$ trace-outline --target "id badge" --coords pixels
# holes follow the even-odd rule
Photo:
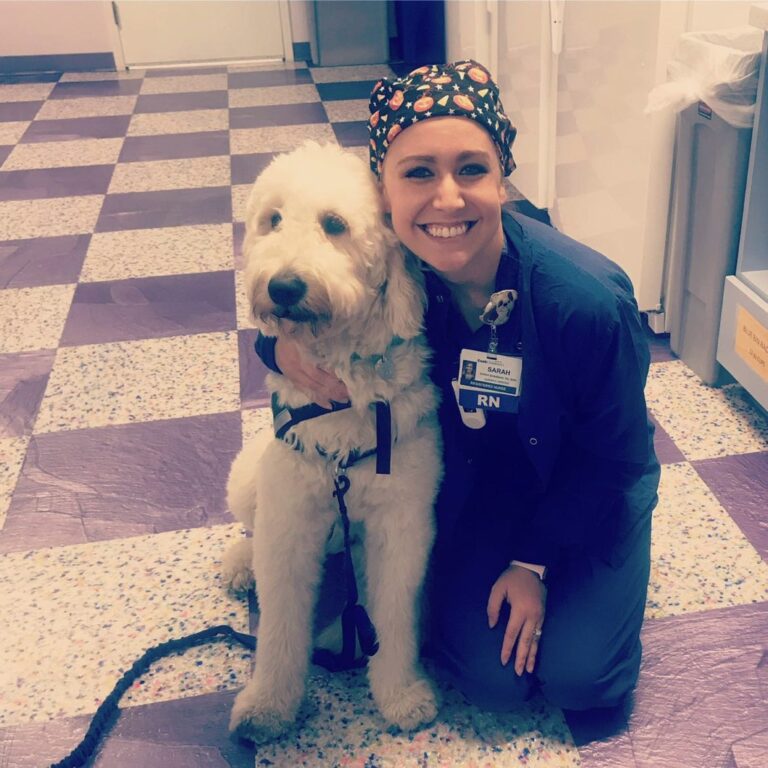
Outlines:
[[[522,358],[468,349],[463,349],[460,356],[459,405],[466,410],[479,409],[514,413],[518,412],[522,367]]]

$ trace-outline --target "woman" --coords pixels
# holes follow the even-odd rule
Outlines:
[[[651,512],[655,505],[659,473],[643,392],[649,364],[648,350],[629,279],[614,263],[545,225],[503,209],[503,178],[515,168],[510,149],[516,132],[503,110],[491,74],[475,61],[420,67],[402,80],[378,82],[371,96],[370,155],[392,226],[404,246],[424,262],[428,304],[424,326],[434,354],[433,377],[442,394],[440,420],[444,435],[445,478],[436,509],[438,532],[433,558],[431,647],[440,666],[469,698],[484,709],[509,710],[538,690],[554,705],[576,710],[617,706],[634,687],[640,666],[640,634],[649,574]],[[302,351],[288,340],[261,339],[256,344],[261,357],[323,403],[346,398],[334,376],[303,362]]]

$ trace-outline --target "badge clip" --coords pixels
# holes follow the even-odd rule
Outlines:
[[[498,348],[498,343],[497,326],[504,324],[508,321],[516,304],[519,295],[515,289],[506,289],[495,292],[490,296],[489,300],[479,318],[485,324],[490,326],[491,330],[491,338],[489,344],[488,352],[493,354],[497,352]]]

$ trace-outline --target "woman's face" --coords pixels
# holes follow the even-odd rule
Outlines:
[[[503,243],[500,206],[505,197],[497,151],[489,134],[472,119],[458,117],[435,117],[410,126],[393,142],[384,159],[382,183],[386,211],[391,214],[394,231],[405,246],[451,283],[486,283],[494,279]]]

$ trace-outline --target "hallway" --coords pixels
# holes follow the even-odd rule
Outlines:
[[[272,424],[242,289],[243,209],[252,180],[274,155],[309,139],[338,142],[367,158],[367,93],[386,67],[307,68],[298,64],[102,73],[0,77],[0,627],[0,768],[40,768],[64,757],[82,737],[96,708],[123,672],[150,646],[220,623],[253,632],[256,620],[248,600],[225,593],[217,570],[223,550],[243,533],[226,510],[223,482],[242,441]],[[605,740],[586,743],[602,724],[568,715],[538,700],[516,715],[483,714],[446,689],[438,722],[412,736],[384,729],[360,671],[331,676],[313,667],[303,728],[281,742],[257,750],[256,766],[398,768],[537,766],[543,768],[755,768],[768,762],[768,423],[738,385],[709,389],[659,340],[652,340],[653,363],[646,394],[657,428],[657,451],[663,466],[660,504],[655,514],[652,571],[643,637],[645,658],[628,729]],[[122,698],[123,711],[94,764],[100,768],[192,768],[254,765],[254,751],[228,737],[226,727],[232,700],[248,676],[251,653],[221,641],[161,660]]]

